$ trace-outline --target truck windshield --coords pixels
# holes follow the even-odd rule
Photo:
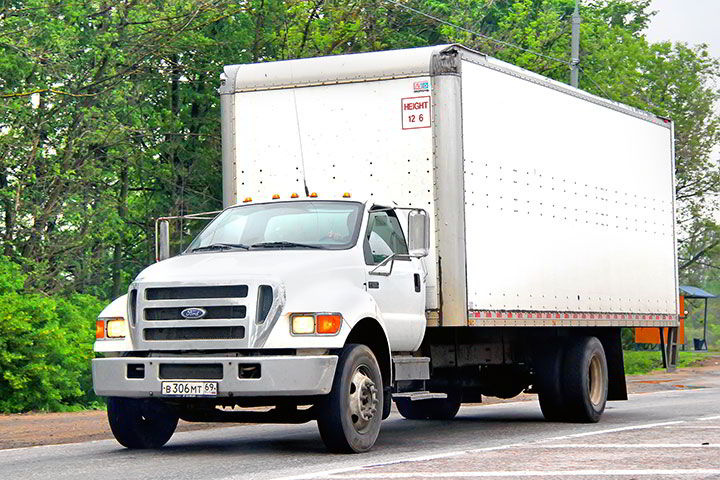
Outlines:
[[[202,251],[208,252],[241,249],[285,249],[300,248],[347,249],[356,243],[360,227],[362,204],[354,202],[320,201],[294,201],[240,206],[227,209],[214,219],[190,245],[185,252]]]

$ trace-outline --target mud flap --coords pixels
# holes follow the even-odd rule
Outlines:
[[[602,344],[606,356],[608,372],[608,395],[607,400],[628,400],[624,368],[624,363],[621,336],[621,328],[608,328],[596,332],[596,335]]]

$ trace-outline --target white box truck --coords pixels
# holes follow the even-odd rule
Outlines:
[[[317,422],[323,440],[330,451],[359,452],[371,449],[394,400],[401,415],[411,419],[451,419],[463,402],[480,402],[483,396],[510,398],[522,392],[537,393],[544,416],[553,421],[598,422],[607,401],[627,399],[619,329],[632,326],[678,327],[674,197],[673,125],[669,120],[603,99],[457,45],[442,46],[225,67],[221,87],[224,208],[182,254],[167,259],[167,219],[160,220],[160,261],[138,274],[126,296],[111,303],[99,317],[93,375],[95,392],[108,397],[108,421],[117,440],[128,448],[156,448],[168,441],[178,421]]]

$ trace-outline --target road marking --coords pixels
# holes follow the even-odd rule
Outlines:
[[[720,419],[720,415],[714,415],[716,416],[701,417],[696,420],[711,420]]]
[[[698,443],[694,444],[664,444],[660,443],[654,444],[603,444],[594,443],[592,444],[571,444],[533,445],[528,445],[523,448],[542,449],[558,449],[587,448],[620,448],[624,449],[643,448],[720,448],[720,444],[702,444]]]
[[[686,422],[682,420],[680,421],[675,421],[646,424],[629,426],[603,430],[593,431],[547,438],[543,441],[561,440],[571,438],[577,438],[596,435],[626,431],[652,428],[670,425],[676,425]]]
[[[670,476],[683,475],[709,475],[720,474],[720,469],[656,469],[634,470],[627,469],[617,470],[587,469],[589,470],[525,471],[470,471],[448,472],[396,472],[374,473],[361,473],[354,475],[317,476],[314,478],[341,479],[375,479],[396,478],[400,479],[407,478],[455,478],[459,477],[468,478],[509,477],[513,478],[522,477],[551,477],[580,476],[651,476],[666,475]]]
[[[695,430],[696,429],[720,429],[720,426],[715,426],[695,425],[684,425],[680,426],[676,426],[674,427],[670,426],[664,427],[670,429],[670,428],[677,429],[675,428],[691,429]]]
[[[342,474],[363,469],[407,463],[454,457],[466,454],[503,450],[513,448],[522,448],[531,446],[534,448],[543,448],[539,444],[544,442],[612,433],[618,432],[667,426],[685,423],[685,419],[680,421],[673,421],[629,426],[567,435],[555,437],[550,437],[530,442],[516,443],[497,446],[448,452],[416,457],[412,457],[373,464],[359,465],[355,466],[309,473],[276,478],[273,480],[302,480],[318,478],[331,478],[327,476]],[[229,477],[222,480],[230,480],[240,477]],[[331,477],[334,478],[344,478],[346,477]],[[347,478],[357,478],[352,476]]]
[[[467,450],[451,451],[436,454],[412,457],[369,464],[365,464],[335,469],[275,478],[272,480],[300,480],[320,478],[337,478],[329,476],[370,468],[381,467],[406,463],[418,462],[455,457],[472,453],[494,451],[526,446],[530,443],[515,443],[504,445]],[[220,480],[233,480],[240,477],[233,476]]]

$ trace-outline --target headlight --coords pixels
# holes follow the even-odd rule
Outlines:
[[[292,334],[311,334],[315,333],[315,319],[313,315],[296,315],[292,317]]]
[[[293,334],[297,334],[306,335],[310,334],[327,335],[334,335],[338,333],[342,325],[343,316],[338,313],[312,313],[308,314],[304,313],[302,314],[291,314],[291,330]]]
[[[99,318],[96,323],[96,338],[99,339],[105,338],[112,339],[118,339],[125,338],[129,333],[126,319],[118,317],[119,318]]]

